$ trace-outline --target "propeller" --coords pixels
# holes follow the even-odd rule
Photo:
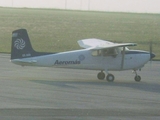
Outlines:
[[[149,47],[150,53],[150,61],[152,61],[152,60],[155,56],[156,55],[152,53],[153,49],[152,45],[153,47],[153,43],[151,39]]]

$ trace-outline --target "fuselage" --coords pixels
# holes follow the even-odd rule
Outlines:
[[[63,52],[52,54],[34,57],[25,58],[19,59],[14,59],[10,61],[13,62],[13,63],[24,66],[32,66],[51,67],[70,68],[76,69],[80,69],[99,70],[106,70],[110,71],[125,70],[130,70],[128,69],[136,70],[142,68],[150,59],[150,53],[145,51],[133,50],[129,50],[125,51],[124,58],[124,62],[122,67],[122,51],[119,49],[117,49],[116,54],[110,55],[98,54],[94,54],[95,51],[87,49],[83,49],[81,50],[77,50],[73,51]]]
[[[105,73],[107,73],[106,80],[110,82],[114,80],[114,75],[111,74],[107,71],[115,71],[130,70],[134,70],[135,72],[135,81],[140,81],[141,77],[137,74],[136,70],[140,69],[150,60],[156,56],[151,52],[152,50],[150,46],[150,53],[145,51],[135,50],[130,50],[126,47],[132,46],[136,46],[136,44],[134,43],[115,43],[104,40],[93,38],[79,40],[78,43],[80,47],[84,48],[85,49],[70,51],[57,53],[39,52],[35,51],[32,47],[28,34],[26,29],[19,29],[12,32],[11,58],[11,62],[23,66],[28,66],[49,67],[67,68],[78,69],[98,70],[102,71],[98,73],[97,76],[98,79],[103,80],[105,77]]]

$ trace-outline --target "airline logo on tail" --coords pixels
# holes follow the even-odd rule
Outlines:
[[[25,42],[22,38],[21,39],[17,39],[14,43],[14,47],[19,50],[22,50],[25,46],[26,43]]]

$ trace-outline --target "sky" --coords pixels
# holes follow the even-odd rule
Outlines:
[[[148,13],[160,13],[160,0],[0,0],[0,6],[9,7],[20,7],[39,8],[53,8],[64,9],[83,10],[91,10],[104,11],[129,12]]]

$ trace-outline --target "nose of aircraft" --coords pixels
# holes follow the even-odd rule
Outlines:
[[[155,56],[155,54],[153,53],[150,54],[150,59],[153,59]]]

